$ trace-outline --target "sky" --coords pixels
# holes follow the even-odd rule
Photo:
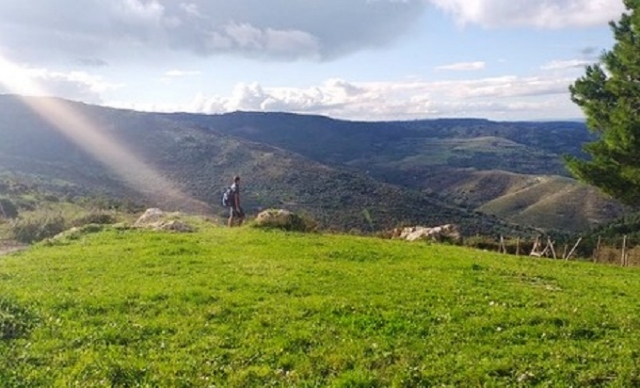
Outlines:
[[[27,95],[49,95],[92,104],[144,111],[218,113],[237,111],[274,111],[324,115],[339,119],[372,121],[426,119],[447,117],[484,118],[503,121],[580,119],[584,115],[571,101],[567,87],[584,74],[585,66],[597,62],[601,54],[615,44],[608,22],[617,21],[624,10],[622,0],[47,0],[31,1],[0,0],[0,92]]]

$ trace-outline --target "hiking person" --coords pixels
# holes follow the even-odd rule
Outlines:
[[[238,176],[234,176],[232,185],[228,189],[228,198],[227,205],[229,208],[229,213],[228,226],[233,228],[234,220],[237,220],[237,225],[240,226],[242,225],[245,215],[240,203],[240,185],[239,187],[240,177]]]

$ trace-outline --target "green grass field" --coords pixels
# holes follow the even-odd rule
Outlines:
[[[338,235],[300,234],[243,228],[229,229],[201,224],[198,232],[186,234],[140,230],[112,229],[61,242],[42,243],[20,253],[0,257],[0,386],[15,387],[51,386],[282,387],[554,386],[638,386],[640,382],[640,272],[636,269],[508,256],[457,247]]]

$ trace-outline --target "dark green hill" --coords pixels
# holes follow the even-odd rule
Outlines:
[[[313,216],[326,228],[369,231],[382,230],[402,224],[459,224],[466,234],[508,233],[518,229],[491,217],[465,210],[419,191],[379,182],[357,171],[328,166],[289,150],[235,136],[230,133],[161,115],[103,108],[59,100],[45,99],[21,99],[3,95],[0,99],[0,169],[19,174],[27,174],[79,186],[89,191],[164,207],[210,212],[221,215],[225,211],[219,204],[220,192],[235,173],[244,177],[244,204],[250,215],[264,207],[284,207]],[[319,143],[313,138],[308,138],[310,144]]]
[[[448,119],[389,122],[355,122],[331,119],[326,117],[299,115],[284,113],[237,112],[219,115],[172,114],[168,117],[181,121],[187,121],[250,140],[265,143],[296,152],[318,161],[329,164],[339,164],[393,171],[412,167],[453,166],[461,168],[470,167],[482,170],[492,170],[497,169],[519,173],[536,174],[567,174],[559,157],[563,154],[581,155],[581,145],[592,138],[584,124],[577,122],[496,122],[479,119]]]
[[[444,202],[453,203],[526,225],[544,228],[554,227],[570,231],[582,231],[619,217],[622,213],[622,206],[592,189],[587,189],[568,176],[562,161],[563,154],[581,155],[581,145],[592,138],[583,122],[495,122],[478,119],[446,119],[399,122],[350,122],[323,117],[274,113],[236,112],[231,114],[215,115],[172,114],[168,116],[176,120],[189,122],[238,137],[274,146],[298,153],[321,163],[365,174],[377,180],[438,195]],[[565,195],[557,195],[554,185],[537,185],[536,196],[520,189],[520,184],[540,181],[562,181]],[[522,212],[522,206],[529,209]],[[514,207],[513,203],[523,204]]]
[[[37,105],[31,110],[18,98],[2,95],[0,103],[0,165],[2,169],[56,179],[88,190],[122,198],[143,198],[150,203],[222,214],[217,198],[231,175],[238,173],[246,178],[246,203],[252,211],[271,206],[282,206],[313,215],[325,226],[341,229],[377,230],[406,223],[462,223],[468,231],[504,230],[504,225],[493,227],[497,220],[477,215],[478,211],[533,227],[581,231],[620,217],[623,207],[593,190],[586,190],[567,176],[561,158],[563,154],[580,155],[580,146],[591,138],[583,122],[495,122],[478,119],[447,119],[398,122],[353,122],[322,117],[280,113],[237,112],[223,115],[167,114],[143,113],[97,107],[58,100],[28,99]],[[521,189],[521,185],[537,180],[562,181],[567,195],[555,195],[555,184],[538,185],[535,191]],[[51,101],[64,111],[76,112],[85,119],[79,123],[59,114],[46,113]],[[99,134],[97,144],[87,146],[93,133]],[[76,134],[63,129],[76,126]],[[41,118],[35,111],[40,111],[50,119]],[[111,143],[125,150],[118,153]]]

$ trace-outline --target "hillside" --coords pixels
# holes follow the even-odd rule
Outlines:
[[[638,386],[636,355],[640,339],[637,329],[640,273],[634,269],[582,263],[508,256],[456,247],[333,235],[308,235],[261,231],[249,228],[227,229],[198,222],[199,230],[189,234],[113,229],[38,246],[0,259],[0,386],[339,386]]]
[[[564,154],[581,155],[581,145],[592,138],[583,123],[571,122],[496,122],[479,119],[447,119],[386,122],[355,122],[332,119],[320,116],[310,116],[280,113],[236,112],[219,115],[173,114],[166,116],[179,121],[187,121],[253,141],[269,144],[298,153],[325,164],[351,164],[367,166],[378,163],[384,166],[390,162],[427,167],[446,165],[460,167],[473,167],[480,170],[497,169],[519,173],[540,174],[567,174],[558,156]],[[402,163],[406,158],[422,156],[420,163]]]
[[[489,233],[532,233],[524,228],[508,225],[493,217],[480,215],[421,192],[380,182],[363,174],[311,160],[300,154],[263,143],[259,143],[188,123],[179,122],[160,115],[103,108],[58,100],[42,99],[26,99],[29,105],[18,99],[6,96],[0,98],[0,169],[53,182],[64,182],[62,186],[79,187],[86,191],[166,209],[180,209],[200,213],[223,216],[225,211],[219,204],[220,193],[234,174],[241,174],[244,186],[243,204],[251,216],[264,207],[285,207],[314,217],[322,227],[341,230],[378,231],[404,224],[459,224],[464,234]]]
[[[623,216],[623,208],[612,203],[597,195],[594,188],[583,185],[577,185],[574,181],[567,178],[554,176],[540,177],[534,182],[524,187],[510,190],[498,198],[485,203],[477,209],[481,211],[498,216],[516,223],[533,223],[550,229],[571,230],[587,230],[591,225],[604,224],[611,215]],[[559,204],[563,204],[563,208],[555,209]]]
[[[460,224],[465,234],[531,234],[531,228],[559,228],[565,231],[582,232],[620,217],[624,210],[619,204],[567,177],[561,159],[562,154],[580,154],[580,145],[591,137],[583,124],[571,122],[529,123],[505,123],[474,119],[422,120],[407,122],[353,122],[282,113],[253,113],[239,112],[221,115],[159,114],[110,109],[51,99],[22,99],[0,95],[0,169],[32,179],[49,182],[48,186],[83,195],[99,195],[166,208],[187,209],[194,212],[223,216],[224,210],[218,205],[220,193],[232,175],[241,174],[245,185],[245,203],[251,215],[266,207],[284,207],[313,216],[325,228],[341,230],[377,231],[405,224]],[[522,190],[539,179],[548,182],[562,181],[564,195],[556,195],[554,184],[536,184],[535,195],[531,189]]]
[[[513,201],[513,194],[521,183],[539,179],[554,180],[568,177],[562,161],[562,154],[581,155],[582,144],[593,139],[583,122],[495,122],[477,119],[454,119],[420,120],[405,122],[350,122],[315,116],[304,116],[281,113],[263,113],[237,112],[223,115],[197,115],[177,114],[169,115],[172,119],[191,122],[210,129],[289,150],[330,166],[345,168],[364,174],[377,180],[438,195],[442,200],[482,212],[488,211],[505,219],[540,228],[558,227],[570,231],[583,231],[617,218],[623,214],[623,206],[594,190],[587,189],[571,178],[563,180],[567,190],[583,196],[584,202],[595,206],[579,207],[572,195],[555,196],[552,185],[545,185],[550,190],[545,192],[542,186],[538,187],[540,205],[535,207],[530,198],[517,199],[537,211],[524,213],[506,206],[496,210],[496,203]]]

